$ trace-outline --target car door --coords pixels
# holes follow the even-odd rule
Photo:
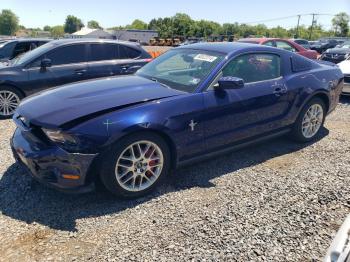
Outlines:
[[[115,75],[119,75],[121,70],[119,61],[118,56],[118,45],[111,43],[89,43],[88,62],[88,78],[95,78],[106,77]]]
[[[277,130],[284,126],[284,119],[289,111],[291,99],[287,94],[288,92],[282,72],[281,67],[281,59],[278,54],[270,53],[250,53],[238,56],[229,62],[218,76],[211,86],[204,94],[204,102],[207,108],[206,115],[205,139],[207,144],[208,150],[216,150],[241,141]],[[218,88],[217,80],[222,76],[230,76],[242,78],[245,82],[244,87],[237,89],[222,89]]]
[[[61,46],[54,49],[42,56],[38,58],[28,66],[28,84],[34,91],[38,91],[52,87],[87,79],[86,45],[82,43],[76,44]],[[50,59],[52,65],[43,69],[41,66],[41,61],[44,59]]]

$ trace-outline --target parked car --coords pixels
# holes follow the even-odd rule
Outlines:
[[[302,39],[290,39],[290,41],[292,41],[304,47],[304,48],[309,50],[310,48],[310,44],[308,40]]]
[[[350,237],[349,232],[350,234],[350,216],[348,216],[340,228],[333,240],[331,246],[330,246],[324,259],[324,262],[348,262],[350,259],[350,242],[349,244]]]
[[[319,133],[327,114],[334,110],[338,103],[343,83],[343,75],[338,67],[316,60],[311,60],[284,50],[271,47],[238,43],[202,43],[172,49],[145,66],[132,76],[108,78],[69,85],[44,92],[26,99],[19,107],[13,118],[17,126],[11,142],[15,158],[29,168],[35,178],[44,183],[64,191],[81,191],[91,190],[93,182],[100,179],[107,189],[118,196],[128,198],[139,197],[148,193],[166,179],[172,169],[187,164],[259,141],[289,133],[296,141],[307,142],[313,140]]]
[[[4,41],[0,43],[0,61],[5,61],[10,60],[26,52],[33,50],[38,47],[50,41],[49,39],[16,39],[14,40],[2,40]]]
[[[328,49],[322,54],[321,59],[321,60],[328,61],[334,63],[339,63],[345,60],[350,57],[350,41],[347,41],[340,45],[339,47]]]
[[[312,50],[308,50],[303,47],[300,45],[292,41],[284,39],[272,38],[246,38],[238,40],[238,42],[251,43],[275,47],[289,51],[294,52],[311,59],[317,59],[319,54],[316,51]]]
[[[314,50],[321,54],[325,52],[328,49],[333,48],[340,43],[338,42],[340,41],[333,39],[321,39],[317,41],[314,41],[310,42],[310,49]]]
[[[349,57],[344,61],[340,62],[338,65],[342,72],[343,72],[344,76],[344,81],[343,94],[348,95],[350,95],[350,57]]]
[[[21,100],[25,97],[48,88],[73,82],[102,77],[118,75],[132,74],[151,60],[151,56],[138,44],[129,42],[122,42],[110,40],[87,40],[68,39],[52,41],[18,58],[11,60],[8,66],[0,66],[0,118],[7,118],[12,116]]]

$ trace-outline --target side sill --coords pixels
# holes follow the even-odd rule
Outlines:
[[[235,151],[248,146],[254,144],[268,140],[285,135],[291,131],[291,128],[287,128],[278,132],[264,136],[264,137],[257,138],[250,141],[244,142],[245,143],[236,144],[227,148],[212,152],[202,155],[189,159],[182,161],[177,164],[177,168],[184,167],[194,163],[200,162],[214,157],[215,156],[221,155],[226,153]]]

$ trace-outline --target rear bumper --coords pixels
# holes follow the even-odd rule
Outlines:
[[[87,183],[87,174],[91,164],[96,155],[90,154],[83,154],[69,153],[56,146],[43,147],[39,144],[31,143],[22,132],[19,128],[17,128],[11,140],[11,146],[14,157],[18,162],[26,167],[35,179],[49,187],[54,188],[60,191],[70,193],[82,193],[91,191],[95,188],[92,183]],[[73,177],[68,179],[63,176],[67,175]]]

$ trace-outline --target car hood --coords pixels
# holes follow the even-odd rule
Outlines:
[[[331,48],[333,49],[329,49],[326,53],[339,54],[345,54],[350,53],[350,49],[346,48]]]
[[[85,118],[91,115],[100,114],[121,108],[162,98],[185,94],[184,92],[179,91],[166,87],[159,83],[137,76],[122,76],[124,77],[106,78],[98,80],[88,81],[67,85],[48,90],[23,100],[17,110],[15,117],[19,115],[25,118],[25,122],[49,128],[56,128],[62,125],[80,118]]]

